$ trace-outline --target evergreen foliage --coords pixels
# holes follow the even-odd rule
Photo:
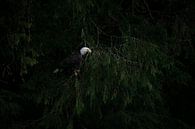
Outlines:
[[[191,22],[193,11],[193,0],[187,2],[180,0],[166,0],[161,2],[144,0],[119,1],[103,0],[101,2],[97,0],[75,0],[39,1],[23,0],[19,2],[6,0],[0,5],[6,7],[0,17],[1,36],[0,41],[3,45],[0,49],[0,56],[2,60],[0,66],[0,128],[7,129],[118,129],[191,129],[194,125],[183,118],[175,117],[171,111],[171,96],[175,94],[179,94],[184,87],[190,87],[194,89],[193,85],[195,57],[193,38],[194,30],[189,26],[194,26]],[[80,71],[78,75],[67,76],[66,73],[54,74],[52,72],[63,59],[67,57],[80,46],[89,46],[92,50],[92,54],[88,56],[80,67]]]

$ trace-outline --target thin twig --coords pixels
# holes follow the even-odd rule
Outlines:
[[[154,20],[154,17],[153,17],[148,4],[145,0],[143,0],[144,3],[148,12],[150,17],[151,17],[152,20]]]

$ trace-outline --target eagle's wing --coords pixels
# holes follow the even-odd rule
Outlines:
[[[55,69],[53,72],[54,73],[60,72],[64,72],[68,74],[72,73],[75,71],[73,70],[79,69],[80,66],[82,61],[82,56],[79,54],[72,54],[72,55],[63,60],[60,64],[60,68]]]
[[[67,57],[62,63],[63,68],[65,66],[78,67],[79,67],[82,61],[82,56],[79,54],[74,54],[68,57]]]

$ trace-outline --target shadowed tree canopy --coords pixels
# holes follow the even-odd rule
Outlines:
[[[195,1],[193,0],[120,0],[56,0],[40,1],[26,0],[15,1],[9,0],[2,0],[0,4],[1,9],[0,14],[0,57],[0,128],[5,129],[119,129],[194,129],[195,102],[193,99],[195,95],[195,74],[194,27]],[[75,75],[74,72],[66,73],[54,74],[53,71],[60,66],[72,71],[69,67],[73,67],[72,63],[66,61],[73,59],[72,52],[78,52],[82,46],[86,46],[92,49],[92,53],[84,58],[83,63],[77,62],[79,73]]]

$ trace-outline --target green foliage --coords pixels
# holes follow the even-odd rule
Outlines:
[[[186,123],[172,116],[167,105],[166,90],[173,87],[174,92],[183,87],[186,87],[192,84],[192,74],[191,69],[195,62],[193,61],[195,57],[194,50],[192,43],[192,32],[187,23],[187,19],[183,15],[190,12],[186,12],[180,9],[182,2],[181,0],[174,7],[175,1],[169,0],[159,3],[163,5],[154,5],[157,1],[118,1],[104,0],[100,2],[96,0],[75,0],[39,1],[23,0],[20,2],[15,2],[7,1],[7,6],[16,11],[13,15],[8,12],[11,10],[4,10],[7,14],[0,16],[0,28],[4,28],[1,32],[3,37],[0,41],[3,45],[0,49],[0,57],[4,60],[0,66],[0,83],[2,86],[0,90],[0,123],[2,128],[15,129],[19,128],[30,129],[93,129],[171,129],[175,128],[184,129],[190,128]],[[73,74],[69,76],[63,74],[55,75],[52,72],[62,60],[79,47],[84,45],[89,46],[92,50],[92,54],[87,56],[80,68],[80,72],[77,76]],[[190,4],[184,5],[192,9]],[[176,12],[181,10],[181,14]]]
[[[30,101],[34,101],[35,104],[41,104],[43,108],[43,116],[34,124],[46,128],[71,128],[77,124],[83,128],[92,128],[94,125],[97,128],[138,128],[142,129],[149,128],[172,128],[172,126],[177,127],[186,128],[186,125],[181,122],[170,117],[167,113],[162,100],[161,92],[162,84],[159,82],[165,73],[175,68],[173,61],[155,45],[151,43],[133,39],[128,39],[121,48],[106,49],[100,48],[94,50],[92,55],[88,56],[81,68],[80,76],[72,76],[68,79],[56,77],[50,73],[46,73],[35,75],[29,83],[24,87],[28,87],[29,91],[26,98],[31,98]],[[79,123],[73,123],[74,120],[79,121]],[[174,125],[175,122],[179,124]]]
[[[36,52],[35,48],[31,47],[31,36],[30,31],[32,24],[32,20],[31,22],[30,16],[26,16],[26,15],[30,15],[29,4],[30,4],[27,0],[23,0],[17,3],[11,1],[7,1],[4,3],[2,3],[2,6],[8,7],[8,8],[4,10],[5,14],[1,16],[1,22],[0,27],[2,28],[1,32],[2,39],[1,37],[2,46],[0,49],[0,56],[3,62],[1,62],[1,71],[5,74],[1,74],[0,78],[5,81],[12,81],[17,79],[16,75],[17,76],[21,76],[23,79],[23,75],[27,73],[27,67],[35,65],[37,62],[38,53]],[[10,80],[6,78],[13,78],[13,80]],[[7,71],[8,72],[3,72],[3,71]],[[13,13],[13,15],[11,14],[9,13]],[[29,10],[27,11],[24,10]]]

